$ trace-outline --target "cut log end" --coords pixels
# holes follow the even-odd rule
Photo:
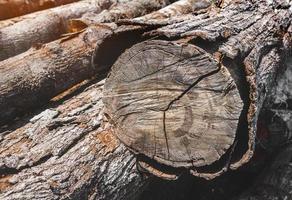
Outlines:
[[[176,168],[181,167],[188,168],[201,167],[212,164],[220,159],[231,147],[235,140],[238,123],[243,108],[243,104],[238,91],[228,70],[214,59],[212,55],[200,48],[190,44],[182,44],[174,42],[156,40],[144,42],[134,46],[121,55],[113,67],[106,81],[103,99],[106,113],[115,127],[115,133],[120,140],[136,153],[142,154],[162,164]]]

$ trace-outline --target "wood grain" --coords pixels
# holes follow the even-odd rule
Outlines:
[[[239,118],[243,105],[235,85],[227,70],[213,59],[211,55],[194,45],[154,40],[145,42],[134,46],[125,52],[117,61],[112,68],[111,72],[106,81],[103,100],[105,105],[106,111],[115,127],[115,133],[123,142],[133,150],[154,159],[160,163],[176,167],[198,167],[211,164],[218,160],[230,147],[234,142]]]

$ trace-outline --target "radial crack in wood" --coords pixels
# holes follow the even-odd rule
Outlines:
[[[239,118],[243,107],[243,103],[231,76],[225,67],[221,66],[212,56],[202,49],[190,44],[181,44],[174,42],[155,40],[144,42],[134,46],[121,55],[113,67],[106,81],[103,99],[105,106],[105,112],[115,127],[115,133],[121,141],[136,153],[140,153],[154,159],[159,163],[174,167],[199,167],[212,164],[223,156],[234,142]]]

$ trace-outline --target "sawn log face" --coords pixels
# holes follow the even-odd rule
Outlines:
[[[115,127],[115,133],[126,145],[136,152],[143,154],[163,164],[175,167],[199,167],[212,164],[224,155],[234,142],[236,131],[243,105],[238,91],[229,72],[209,54],[200,48],[190,44],[181,44],[173,42],[155,40],[141,43],[132,47],[123,54],[114,65],[106,81],[103,99],[106,113]]]

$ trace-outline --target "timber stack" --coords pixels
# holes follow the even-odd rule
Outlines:
[[[10,0],[0,4],[0,66],[0,199],[190,199],[232,199],[236,200],[261,199],[292,199],[292,145],[292,2],[283,0],[260,1],[244,0],[231,1],[191,0],[44,0],[22,1]],[[178,192],[164,192],[170,188]],[[189,194],[183,197],[179,192]]]

